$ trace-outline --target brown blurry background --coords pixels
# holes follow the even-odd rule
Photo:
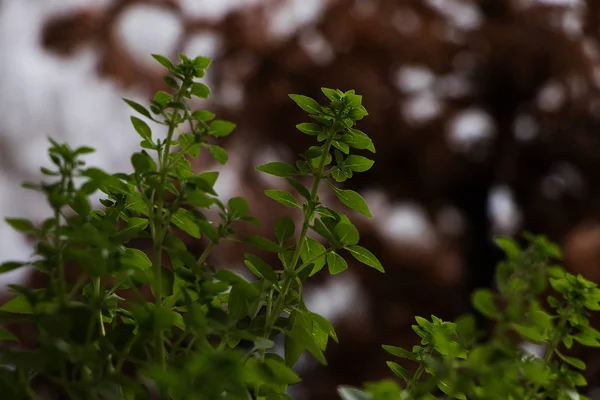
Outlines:
[[[563,246],[567,268],[600,283],[600,2],[595,0],[342,0],[168,1],[148,0],[54,1],[0,0],[0,129],[0,208],[5,215],[24,214],[37,219],[44,215],[42,205],[17,190],[17,181],[32,177],[43,158],[46,134],[98,147],[100,154],[94,161],[101,166],[128,169],[128,155],[138,141],[127,125],[127,112],[118,99],[124,95],[145,100],[162,87],[162,72],[147,55],[152,51],[174,58],[179,50],[190,56],[207,55],[214,59],[207,80],[214,94],[208,104],[198,103],[239,124],[236,131],[225,143],[231,162],[221,173],[224,196],[243,195],[250,201],[252,211],[263,222],[261,233],[270,235],[276,218],[288,212],[263,197],[262,190],[282,184],[256,174],[252,166],[272,160],[289,160],[311,142],[293,127],[306,117],[286,96],[298,92],[323,100],[320,86],[356,90],[370,114],[358,126],[372,136],[377,150],[374,167],[346,184],[364,194],[375,217],[371,220],[355,215],[363,245],[371,249],[386,267],[386,276],[356,264],[336,278],[319,277],[309,290],[308,306],[333,320],[341,343],[330,345],[326,369],[305,358],[299,365],[305,383],[293,393],[296,399],[335,399],[335,387],[388,376],[381,344],[410,346],[417,341],[410,328],[414,315],[434,315],[448,319],[469,311],[469,293],[476,287],[493,285],[493,267],[501,256],[490,239],[497,234],[514,235],[523,230],[545,234]],[[238,268],[243,251],[230,245],[215,254],[213,264]],[[590,387],[600,386],[600,353],[588,350],[584,355]],[[0,261],[21,244],[2,227]],[[197,162],[198,168],[217,168],[206,156]],[[45,69],[31,67],[45,62],[52,66]],[[76,103],[87,105],[87,110],[78,110]]]

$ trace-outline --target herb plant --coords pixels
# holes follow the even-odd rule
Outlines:
[[[265,194],[282,205],[303,210],[302,224],[298,229],[290,216],[278,219],[273,237],[237,237],[236,223],[257,223],[244,199],[236,196],[225,203],[219,200],[214,188],[219,172],[194,173],[189,160],[208,151],[221,165],[228,161],[228,153],[213,140],[229,135],[236,126],[205,110],[191,110],[189,99],[209,97],[210,89],[197,79],[203,77],[211,61],[203,56],[191,59],[182,54],[177,65],[161,55],[152,56],[171,73],[163,78],[172,91],[158,91],[151,101],[149,109],[133,101],[124,99],[139,115],[130,117],[133,127],[140,136],[142,149],[131,156],[133,172],[112,174],[85,164],[83,156],[94,151],[91,147],[76,148],[50,139],[49,155],[55,169],[40,169],[50,182],[23,184],[45,195],[54,213],[39,226],[26,219],[5,219],[15,229],[35,238],[35,254],[31,261],[2,263],[1,274],[30,265],[47,276],[50,284],[41,290],[10,284],[14,297],[0,308],[0,340],[18,341],[9,327],[19,323],[34,328],[37,342],[33,348],[17,345],[0,347],[0,391],[2,399],[40,399],[39,385],[52,385],[64,399],[288,399],[287,386],[301,381],[291,368],[305,350],[322,363],[329,338],[338,339],[330,322],[305,307],[301,290],[306,279],[327,267],[332,275],[347,269],[346,255],[383,273],[383,267],[373,254],[359,245],[359,233],[345,214],[320,202],[319,188],[327,186],[344,206],[370,217],[368,206],[358,193],[335,186],[374,165],[371,159],[352,153],[356,150],[376,151],[369,136],[354,127],[367,113],[355,91],[322,90],[329,101],[325,106],[302,94],[289,97],[315,121],[296,125],[299,130],[317,140],[295,163],[273,162],[257,167],[259,171],[286,179],[293,194],[284,190],[267,190]],[[243,241],[262,251],[277,253],[281,265],[270,265],[254,253],[245,254],[243,264],[256,278],[250,281],[235,272],[210,264],[210,253],[224,240]],[[196,258],[179,236],[183,234],[207,240],[203,252]],[[134,239],[147,239],[153,244],[150,254],[127,245]],[[166,138],[155,137],[147,120],[166,127]],[[98,191],[106,195],[101,201],[103,209],[93,209],[89,197]],[[70,264],[78,267],[78,278],[72,283],[64,272]],[[284,357],[274,352],[276,337],[283,336]],[[151,301],[141,293],[144,286],[151,287]],[[215,209],[219,218],[210,217]]]
[[[580,276],[572,275],[550,261],[560,258],[560,249],[542,236],[525,235],[531,244],[523,250],[510,238],[498,238],[497,243],[506,252],[507,260],[499,264],[496,274],[497,292],[481,288],[473,293],[472,300],[476,310],[496,324],[486,341],[476,329],[473,316],[464,316],[453,322],[446,322],[434,316],[429,320],[418,317],[412,328],[421,337],[421,345],[414,346],[410,351],[396,346],[383,346],[384,350],[392,355],[418,365],[414,374],[393,360],[386,364],[403,382],[388,380],[367,384],[365,391],[347,387],[340,388],[340,393],[345,400],[366,399],[388,400],[403,399],[451,399],[522,400],[555,399],[559,400],[588,399],[577,391],[587,383],[581,372],[587,366],[579,359],[565,354],[575,342],[585,346],[600,347],[600,332],[589,325],[590,312],[600,310],[600,290],[597,285]],[[524,341],[543,345],[545,353],[539,358],[527,353],[520,345]],[[549,289],[550,293],[543,302],[543,296]]]

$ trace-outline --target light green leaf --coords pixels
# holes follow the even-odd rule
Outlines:
[[[334,188],[336,196],[341,203],[354,210],[370,218],[372,217],[368,207],[365,201],[361,195],[354,191],[349,189],[344,190],[342,189]]]
[[[301,123],[296,125],[296,128],[302,132],[308,135],[315,136],[322,132],[322,131],[321,127],[317,124],[311,123]]]
[[[285,206],[289,207],[293,207],[302,208],[297,202],[293,195],[286,191],[274,189],[270,189],[265,191],[265,195]]]
[[[344,245],[356,245],[359,241],[359,233],[355,226],[350,223],[345,223],[341,222],[336,225],[334,231],[336,235],[340,242]]]
[[[356,172],[364,172],[370,169],[374,165],[374,161],[362,156],[354,155],[349,155],[344,162],[344,166]]]
[[[346,262],[341,256],[334,252],[327,253],[327,262],[329,271],[331,275],[334,275],[342,272],[348,268],[348,266]]]
[[[289,97],[302,109],[310,114],[319,114],[321,111],[321,107],[319,103],[315,100],[307,96],[294,94],[290,94]]]
[[[147,123],[138,118],[134,116],[131,116],[131,121],[136,131],[143,139],[149,141],[147,142],[152,142],[152,133],[150,128]]]
[[[227,163],[228,159],[228,154],[225,149],[219,146],[215,145],[209,145],[208,148],[211,154],[212,154],[216,161],[223,165]]]
[[[171,220],[173,224],[194,238],[200,238],[201,235],[199,226],[195,223],[188,210],[180,208],[172,215]]]
[[[344,248],[349,251],[354,258],[360,262],[373,268],[381,272],[385,272],[383,267],[375,255],[368,250],[361,246],[357,245],[352,245]]]
[[[192,84],[191,91],[192,95],[193,95],[200,98],[204,98],[204,99],[208,98],[211,93],[209,87],[204,84],[199,82],[196,82]]]
[[[217,137],[222,137],[227,136],[236,128],[236,124],[228,121],[220,120],[216,120],[211,123],[207,134]]]

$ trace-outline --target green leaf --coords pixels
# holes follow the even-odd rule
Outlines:
[[[375,255],[368,250],[361,246],[357,245],[352,245],[344,248],[349,251],[354,258],[360,262],[373,268],[381,272],[385,272],[383,267]]]
[[[291,178],[288,177],[287,180],[306,200],[310,199],[310,193],[308,189],[301,183],[298,180]]]
[[[371,139],[363,132],[357,129],[349,128],[350,135],[343,135],[342,137],[343,141],[347,143],[354,148],[359,149],[366,149],[375,154],[375,149]]]
[[[153,141],[152,140],[152,133],[150,128],[147,123],[140,119],[134,116],[131,116],[131,121],[136,131],[143,139],[148,141],[149,142]]]
[[[322,132],[322,130],[320,126],[316,124],[312,123],[301,123],[296,125],[296,128],[302,132],[309,135],[314,136],[315,136]]]
[[[350,223],[340,223],[335,226],[334,232],[339,240],[344,246],[349,245],[356,245],[359,241],[359,233],[355,226]]]
[[[289,207],[293,207],[302,208],[297,202],[293,195],[286,191],[274,189],[270,189],[265,191],[265,195],[285,206]]]
[[[346,262],[341,256],[334,252],[327,253],[327,262],[329,271],[331,275],[334,275],[342,272],[348,268],[348,266]]]
[[[289,164],[282,162],[272,162],[259,166],[257,166],[256,169],[257,170],[271,175],[283,177],[289,177],[298,173],[295,167]]]
[[[404,368],[398,364],[394,362],[390,361],[387,361],[386,364],[392,371],[396,375],[400,377],[406,382],[407,382],[411,381],[411,377],[409,372]]]
[[[475,308],[482,314],[488,318],[496,320],[500,318],[501,314],[496,305],[493,293],[487,289],[476,289],[472,295],[472,303]]]
[[[31,232],[35,232],[36,230],[35,226],[34,226],[30,220],[18,218],[5,218],[5,220],[11,227],[17,231],[25,233]]]
[[[326,249],[323,245],[314,239],[307,236],[303,245],[301,255],[302,262],[306,262],[310,259],[324,253]],[[313,263],[314,265],[310,274],[310,276],[314,275],[321,270],[324,266],[326,262],[326,257],[324,254],[323,256],[314,260]]]
[[[277,238],[280,242],[285,242],[283,241],[290,239],[294,235],[295,231],[295,224],[292,218],[288,216],[285,216],[278,219],[276,223],[275,230],[275,234]]]
[[[271,373],[270,379],[271,379],[273,383],[284,385],[293,384],[300,382],[301,380],[295,373],[292,369],[283,363],[273,358],[269,358],[265,360],[266,367],[267,366]]]
[[[340,386],[337,391],[342,400],[373,400],[373,397],[369,394],[361,390],[354,388],[350,387]]]
[[[211,93],[210,88],[204,84],[202,83],[196,82],[192,84],[191,91],[192,95],[193,95],[200,98],[204,98],[204,99],[208,98]]]
[[[139,104],[131,100],[130,100],[123,98],[124,101],[133,109],[142,115],[150,119],[153,119],[150,113],[146,108]]]
[[[586,365],[583,361],[579,359],[574,357],[570,357],[563,355],[560,351],[556,350],[555,351],[555,352],[563,361],[572,366],[576,368],[581,370],[585,370],[586,369]]]
[[[249,253],[244,254],[246,265],[254,274],[258,276],[266,279],[274,283],[278,281],[277,275],[270,265],[269,265],[259,257]]]
[[[231,290],[229,294],[228,301],[228,310],[230,315],[234,318],[238,320],[244,318],[247,314],[247,309],[248,309],[245,296],[241,288],[241,287],[234,285]]]
[[[195,110],[191,115],[191,116],[194,120],[201,121],[207,121],[211,120],[215,118],[215,114],[211,112],[204,110]]]
[[[322,108],[319,103],[315,100],[307,96],[294,94],[290,94],[289,97],[302,109],[310,114],[319,114]]]
[[[31,305],[25,297],[21,295],[17,295],[17,296],[7,302],[0,307],[0,311],[4,312],[22,314],[32,314],[32,310]]]
[[[372,217],[368,207],[365,201],[361,195],[354,191],[349,189],[344,190],[342,189],[334,188],[336,196],[341,203],[350,208],[370,218]]]
[[[19,339],[13,333],[8,330],[4,328],[0,327],[0,341],[17,341],[18,343]]]
[[[334,101],[340,101],[342,97],[338,91],[333,89],[322,87],[321,90],[323,93],[329,100]]]
[[[256,247],[260,249],[272,252],[281,252],[285,250],[285,249],[274,242],[270,240],[263,237],[257,236],[250,236],[243,239],[244,242],[251,244]]]
[[[393,346],[385,345],[381,347],[387,352],[395,356],[406,359],[414,361],[417,361],[417,356],[413,353],[402,348]]]
[[[216,120],[211,123],[207,134],[217,137],[222,137],[227,136],[236,128],[236,124],[228,121],[220,120]]]
[[[126,248],[125,254],[121,258],[121,262],[124,266],[128,266],[137,267],[143,270],[149,269],[152,265],[152,263],[146,254],[142,251],[138,249],[130,248]]]
[[[184,209],[180,208],[172,215],[171,220],[173,224],[191,236],[195,238],[200,238],[200,228],[195,222],[189,211]]]
[[[0,274],[6,273],[15,270],[24,266],[29,265],[28,263],[12,261],[8,261],[1,264],[0,265]]]
[[[163,91],[158,91],[155,95],[153,99],[153,101],[164,107],[165,106],[170,102],[171,102],[172,97],[170,94]]]
[[[370,169],[374,165],[374,161],[362,156],[354,155],[349,155],[344,162],[344,166],[356,172],[364,172]]]
[[[247,202],[244,198],[240,197],[233,197],[228,202],[228,206],[232,217],[237,218],[247,214],[249,211],[249,207]]]
[[[223,165],[227,163],[228,159],[228,153],[222,147],[215,145],[209,145],[208,148],[211,154],[212,154],[216,161]]]
[[[156,54],[151,54],[152,57],[162,65],[166,67],[170,71],[174,70],[174,66],[170,60],[163,56]]]

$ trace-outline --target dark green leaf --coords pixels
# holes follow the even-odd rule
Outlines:
[[[147,123],[138,118],[134,116],[131,116],[131,121],[136,131],[143,139],[148,141],[149,142],[153,141],[152,140],[152,133],[150,128]]]
[[[168,69],[170,70],[168,71],[174,70],[174,66],[170,60],[163,56],[156,54],[151,54],[152,57],[162,65]]]
[[[195,238],[200,238],[200,228],[195,222],[192,216],[189,211],[184,209],[180,208],[172,215],[171,220],[173,224],[191,236]]]
[[[296,125],[296,128],[302,132],[309,135],[314,136],[315,136],[322,132],[322,130],[320,126],[316,124],[312,123],[302,123]]]
[[[295,231],[295,224],[292,218],[288,216],[285,216],[278,219],[276,223],[275,230],[275,234],[278,240],[282,242],[289,239],[294,235]]]
[[[207,121],[211,120],[215,118],[215,114],[211,112],[204,110],[195,110],[191,115],[194,120],[201,121]]]
[[[249,207],[247,202],[244,198],[240,197],[233,197],[228,202],[228,206],[231,213],[233,217],[240,217],[247,214],[249,211]]]
[[[245,264],[253,273],[259,277],[262,277],[274,283],[278,281],[277,275],[273,269],[264,261],[260,257],[246,252],[245,257]]]
[[[19,341],[18,337],[8,330],[4,328],[0,327],[0,341]]]
[[[296,168],[289,164],[282,162],[272,162],[256,167],[257,170],[268,174],[283,177],[289,177],[297,174]]]
[[[0,274],[6,273],[15,270],[24,266],[29,265],[28,263],[12,261],[8,261],[1,264],[0,265]]]
[[[285,249],[274,242],[270,240],[263,237],[257,236],[250,236],[243,239],[244,242],[251,244],[256,247],[263,250],[274,252],[281,252],[285,250]]]
[[[390,361],[385,362],[389,368],[398,376],[402,378],[405,382],[409,382],[411,380],[411,376],[409,372],[404,368],[398,364],[394,362]]]
[[[228,301],[228,309],[229,313],[233,318],[238,319],[244,318],[247,314],[247,309],[248,309],[245,296],[240,286],[233,286],[229,294]]]
[[[410,360],[415,361],[417,360],[417,356],[413,353],[402,348],[393,346],[385,345],[381,347],[387,352],[395,356],[406,359]]]
[[[287,178],[288,182],[306,199],[310,199],[310,193],[308,189],[301,183],[295,179],[291,178]]]
[[[146,117],[150,119],[153,119],[150,113],[146,108],[139,104],[131,100],[130,100],[123,98],[124,101],[132,108],[139,113]]]
[[[26,219],[16,218],[5,218],[5,221],[14,229],[20,232],[28,233],[29,232],[35,232],[36,230],[35,226],[32,223],[32,222]]]

